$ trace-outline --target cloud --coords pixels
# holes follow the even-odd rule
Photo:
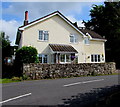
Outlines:
[[[18,27],[22,24],[21,23],[15,20],[6,21],[4,20],[0,20],[0,25],[3,25],[1,26],[0,27],[0,31],[4,31],[6,34],[7,35],[11,38],[9,38],[11,42],[11,45],[14,45],[15,43],[17,31]],[[78,26],[83,27],[84,27],[84,24],[82,24],[82,20],[77,20],[72,16],[66,16],[69,20],[73,22],[77,22],[78,24]]]
[[[24,13],[27,9],[29,13],[29,22],[39,18],[50,13],[55,11],[58,10],[64,15],[68,17],[67,18],[73,22],[78,22],[78,25],[83,27],[82,20],[84,19],[78,19],[80,18],[80,14],[82,15],[81,17],[83,17],[84,12],[83,7],[90,7],[92,3],[75,2],[12,2],[8,4],[10,5],[5,6],[6,5],[5,2],[2,3],[4,6],[2,6],[2,15],[4,19],[2,20],[0,20],[0,25],[2,22],[2,30],[6,32],[6,34],[10,36],[10,40],[12,41],[12,45],[14,44],[16,35],[17,28],[23,23],[24,17]],[[77,20],[76,18],[77,15]]]
[[[4,0],[3,2],[104,2],[105,0]],[[109,1],[112,1],[112,0],[109,0]],[[115,0],[114,0],[115,1]],[[117,1],[117,0],[116,0]]]
[[[29,16],[30,21],[34,20],[35,19],[45,15],[54,11],[58,10],[64,14],[69,15],[67,14],[72,14],[74,11],[74,13],[78,13],[82,12],[82,7],[83,3],[79,3],[75,2],[71,3],[72,2],[18,2],[20,3],[16,2],[11,3],[8,7],[9,8],[5,8],[1,11],[3,11],[3,15],[5,14],[9,15],[13,15],[21,18],[22,20],[24,17],[24,13],[27,9],[29,12],[29,14],[30,18]]]
[[[70,21],[74,23],[75,22],[77,22],[78,26],[81,27],[85,27],[83,23],[82,24],[83,21],[82,20],[78,20],[73,17],[75,16],[66,16]]]
[[[7,36],[8,35],[10,38],[9,38],[11,42],[11,45],[14,45],[15,44],[15,40],[18,26],[20,26],[20,23],[14,20],[9,21],[1,20],[0,21],[0,25],[3,25],[1,26],[0,26],[0,30],[5,32]]]

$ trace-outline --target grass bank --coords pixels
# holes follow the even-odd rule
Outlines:
[[[20,82],[20,80],[15,80],[4,78],[6,79],[0,79],[0,83],[9,83],[16,82]]]
[[[3,83],[10,83],[15,82],[28,81],[32,81],[32,79],[27,79],[29,78],[22,76],[24,77],[14,77],[10,79],[6,78],[2,79],[0,79],[0,84]],[[120,75],[119,73],[112,73],[114,74],[110,74],[96,75],[92,75],[82,76],[81,74],[81,76],[67,77],[62,77],[65,78],[71,78],[80,77],[84,77],[95,76],[99,76],[112,75]],[[45,78],[48,79],[61,79],[59,78]],[[42,80],[44,79],[39,79]]]

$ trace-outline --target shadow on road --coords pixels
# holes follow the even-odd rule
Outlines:
[[[92,90],[88,93],[79,93],[78,95],[72,96],[70,97],[72,98],[66,99],[62,99],[64,103],[63,105],[58,105],[62,107],[63,106],[79,107],[120,107],[120,100],[119,102],[120,96],[120,85],[116,85],[114,86],[102,88],[97,88]]]
[[[120,85],[116,85],[112,86],[108,86],[103,88],[95,88],[89,92],[87,93],[79,93],[76,95],[72,96],[68,99],[61,99],[63,100],[63,104],[59,105],[54,105],[56,106],[50,105],[22,105],[22,106],[23,107],[66,107],[64,106],[73,107],[120,107],[120,100],[119,102],[120,96]],[[21,107],[21,106],[17,105],[6,105],[4,106],[1,107]]]

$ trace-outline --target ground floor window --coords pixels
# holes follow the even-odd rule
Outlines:
[[[60,54],[60,62],[67,63],[67,62],[71,62],[71,54]]]
[[[48,55],[43,54],[39,54],[38,56],[40,64],[41,63],[47,63],[48,61]]]
[[[101,60],[100,59],[100,55],[98,54],[92,54],[91,57],[91,62],[100,62]]]

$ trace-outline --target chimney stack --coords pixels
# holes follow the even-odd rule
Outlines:
[[[24,26],[28,24],[28,11],[25,11],[25,15]]]
[[[78,27],[77,22],[73,23],[74,24],[74,26]]]

